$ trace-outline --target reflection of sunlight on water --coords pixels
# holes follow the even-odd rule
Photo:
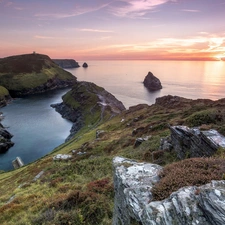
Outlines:
[[[219,84],[224,83],[225,79],[225,63],[222,61],[219,61],[215,62],[205,62],[204,73],[204,82],[210,84]]]
[[[205,93],[206,91],[208,95],[210,95],[212,100],[216,100],[217,99],[222,97],[220,96],[224,96],[224,92],[225,74],[225,63],[222,61],[218,61],[216,62],[207,62],[205,63],[203,80],[205,87]]]

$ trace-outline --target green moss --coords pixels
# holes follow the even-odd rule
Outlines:
[[[9,92],[8,91],[5,87],[1,86],[0,87],[0,99],[2,99],[6,97],[4,96],[9,96]]]

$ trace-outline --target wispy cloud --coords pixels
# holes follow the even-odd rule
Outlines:
[[[185,12],[198,13],[200,12],[200,10],[192,9],[182,9],[181,11]]]
[[[55,37],[48,36],[44,36],[36,35],[33,37],[36,39],[55,39]]]
[[[74,17],[89,13],[100,10],[101,9],[106,7],[111,3],[107,3],[105,4],[99,5],[95,7],[81,7],[79,6],[75,7],[75,8],[72,13],[66,12],[68,13],[40,13],[35,15],[35,17],[37,17],[41,19],[61,19],[65,18]]]
[[[170,1],[171,0],[121,0],[116,2],[120,2],[118,3],[123,4],[123,6],[114,6],[110,8],[110,12],[116,16],[121,17],[130,17],[134,18],[139,17],[139,18],[145,16],[149,11],[154,9],[158,6],[166,3]]]
[[[82,28],[84,29],[79,29],[80,31],[85,32],[90,32],[103,33],[112,33],[115,31],[109,30],[102,30],[96,29]]]

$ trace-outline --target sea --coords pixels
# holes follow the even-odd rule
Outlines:
[[[124,104],[127,109],[132,106],[139,104],[154,104],[156,98],[168,95],[174,95],[192,99],[207,99],[216,100],[221,98],[225,98],[225,61],[171,61],[139,60],[105,61],[87,61],[88,68],[81,67],[67,70],[77,77],[78,81],[87,81],[92,82],[104,88]],[[21,157],[25,164],[30,163],[47,154],[64,142],[69,133],[72,123],[62,117],[49,105],[61,102],[61,97],[70,89],[63,89],[48,92],[43,94],[33,95],[28,97],[15,99],[7,106],[0,109],[4,116],[3,124],[13,135],[12,141],[16,144],[5,153],[0,155],[0,170],[8,171],[13,169],[12,162],[17,156]],[[160,80],[163,87],[161,90],[153,92],[148,91],[143,84],[144,79],[148,72],[152,72]],[[78,62],[80,66],[84,62]]]

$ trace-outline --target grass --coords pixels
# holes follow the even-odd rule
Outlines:
[[[73,75],[57,66],[48,56],[37,54],[28,54],[26,55],[15,56],[1,59],[0,60],[0,84],[9,90],[9,92],[14,91],[18,91],[32,89],[39,87],[44,84],[53,79],[57,79],[62,81],[77,80]]]
[[[157,162],[162,165],[166,165],[162,178],[162,183],[154,189],[154,194],[156,199],[162,199],[166,197],[173,191],[184,185],[200,185],[213,179],[222,179],[224,172],[222,168],[224,157],[224,149],[219,149],[216,155],[217,159],[212,158],[200,159],[188,159],[179,163],[174,152],[167,151],[163,152],[159,149],[161,137],[169,136],[169,130],[166,124],[177,125],[181,120],[183,125],[188,125],[190,121],[195,121],[197,111],[192,109],[199,105],[198,112],[204,112],[209,111],[214,119],[218,113],[223,117],[224,113],[223,109],[225,104],[217,103],[209,105],[202,105],[198,102],[186,102],[184,106],[181,101],[178,108],[154,104],[153,106],[142,105],[134,106],[113,118],[100,122],[100,114],[94,116],[94,114],[87,116],[86,125],[69,141],[59,146],[46,156],[22,168],[0,174],[0,225],[23,224],[76,224],[96,224],[105,225],[112,224],[113,206],[113,181],[112,160],[114,156],[123,156],[138,160],[138,161]],[[71,160],[55,162],[52,160],[53,156],[60,153],[73,155]],[[207,128],[220,127],[225,127],[224,119],[216,120],[207,122]],[[135,138],[151,136],[148,140],[144,142],[135,149],[134,147]],[[105,130],[104,134],[101,138],[96,139],[96,130]],[[87,153],[82,155],[72,154],[72,150],[81,151]],[[33,180],[36,175],[42,171],[45,173],[36,181]],[[200,126],[204,128],[206,120],[201,120]],[[14,196],[13,202],[7,203],[12,196]],[[90,113],[88,106],[82,105]],[[68,95],[69,101],[73,101],[72,97]],[[169,189],[169,193],[165,191]]]

